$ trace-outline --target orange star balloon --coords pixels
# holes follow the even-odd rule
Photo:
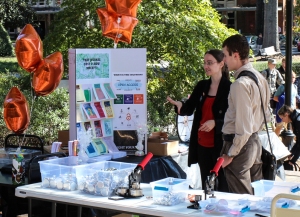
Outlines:
[[[9,92],[6,97],[4,103],[4,118],[7,128],[14,132],[14,133],[19,134],[23,133],[28,127],[30,121],[29,108],[28,103],[25,97],[22,93],[17,87],[13,87]]]
[[[137,13],[137,8],[141,0],[106,0],[107,9],[109,13],[114,13],[120,16],[120,15],[124,15],[129,16],[136,17]]]
[[[63,67],[63,57],[61,53],[60,52],[56,52],[52,54],[43,59],[38,66],[37,69],[33,75],[33,79],[32,84],[35,92],[37,96],[45,96],[51,93],[56,89],[60,82],[63,75],[64,68]]]
[[[18,63],[23,69],[29,72],[31,72],[35,71],[37,66],[42,59],[43,57],[43,49],[42,42],[38,34],[35,30],[31,24],[27,24],[22,30],[16,40],[15,52],[17,57]]]
[[[117,44],[120,40],[127,43],[131,43],[131,39],[133,30],[136,25],[137,25],[138,21],[136,18],[128,16],[121,16],[121,17],[114,14],[110,13],[104,8],[97,8],[97,13],[101,23],[103,36],[113,39]]]

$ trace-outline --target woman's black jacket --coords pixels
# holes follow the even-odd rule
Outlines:
[[[202,114],[202,107],[209,90],[211,83],[211,79],[199,81],[193,91],[188,100],[184,102],[180,111],[180,115],[185,116],[185,115],[189,116],[194,113],[194,118],[191,132],[189,148],[188,163],[188,167],[192,164],[198,163],[197,158],[198,135],[198,131]],[[231,82],[223,76],[220,81],[217,92],[215,100],[212,108],[215,121],[215,128],[214,144],[216,151],[220,152],[222,148],[223,143],[222,136],[222,129],[224,122],[224,117],[228,107],[228,96],[230,89]],[[177,114],[177,108],[175,105],[175,110]]]

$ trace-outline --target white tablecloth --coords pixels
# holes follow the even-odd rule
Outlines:
[[[287,157],[290,153],[287,148],[281,141],[278,137],[274,132],[269,132],[270,138],[272,145],[273,154],[274,154],[277,160]],[[266,150],[270,151],[270,147],[267,132],[265,131],[263,131],[259,133],[259,137],[261,140],[263,146]]]

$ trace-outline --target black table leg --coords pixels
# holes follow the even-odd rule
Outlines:
[[[30,198],[28,198],[28,217],[32,217],[32,199]]]
[[[56,217],[56,212],[57,204],[54,202],[52,202],[52,213],[51,217]]]
[[[77,217],[81,217],[82,211],[82,207],[80,206],[78,206]]]

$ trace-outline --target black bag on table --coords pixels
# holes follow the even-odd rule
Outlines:
[[[263,163],[262,166],[262,170],[263,178],[266,180],[275,180],[275,179],[277,172],[277,164],[276,157],[270,152],[263,147],[262,148],[262,152],[261,159]],[[270,145],[271,147],[271,144]]]
[[[271,152],[267,151],[262,145],[262,153],[261,157],[262,163],[262,174],[264,179],[267,180],[275,180],[276,175],[277,171],[277,163],[275,155],[273,154],[271,142],[268,130],[268,128],[265,114],[265,110],[263,106],[263,102],[260,89],[259,88],[258,84],[258,80],[254,73],[253,73],[249,71],[243,71],[239,74],[238,78],[242,76],[247,76],[253,80],[257,85],[259,90],[261,101],[261,105],[264,117],[264,120],[267,133],[270,147]]]
[[[299,171],[300,171],[300,166],[296,163],[294,163],[289,160],[285,161],[284,162],[284,170]],[[293,164],[292,166],[290,163],[290,162]]]

